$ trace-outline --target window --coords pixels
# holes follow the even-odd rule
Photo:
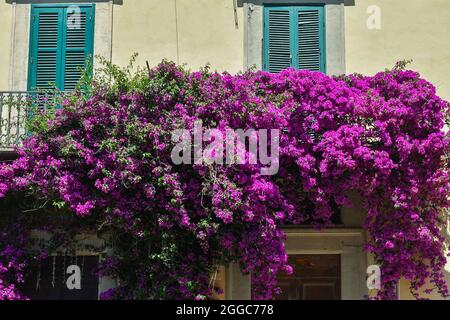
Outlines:
[[[81,69],[85,67],[87,59],[93,56],[94,4],[90,5],[33,5],[31,16],[29,67],[28,86],[29,90],[50,88],[54,85],[61,91],[73,90],[81,76]]]
[[[264,53],[263,58],[264,70],[271,72],[278,72],[289,67],[317,71],[326,72],[325,41],[325,31],[324,6],[266,6],[264,9],[264,43],[263,47]]]

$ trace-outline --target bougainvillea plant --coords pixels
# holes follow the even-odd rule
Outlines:
[[[365,248],[382,268],[381,288],[375,298],[395,300],[398,281],[402,276],[411,282],[411,290],[415,293],[428,282],[445,297],[448,292],[442,271],[446,261],[445,251],[447,247],[442,230],[445,226],[449,201],[449,174],[448,167],[449,135],[443,130],[450,105],[437,96],[434,86],[412,71],[405,71],[400,64],[393,69],[369,77],[358,75],[330,77],[320,73],[290,69],[274,74],[261,71],[250,71],[236,75],[212,72],[207,68],[193,73],[168,61],[152,69],[133,72],[109,64],[90,82],[88,92],[75,92],[63,98],[56,113],[35,114],[30,124],[32,133],[17,150],[17,159],[0,165],[0,299],[22,299],[21,287],[33,264],[51,251],[31,245],[30,230],[43,230],[58,235],[59,242],[67,244],[75,234],[94,233],[105,239],[112,252],[100,264],[97,275],[117,278],[120,285],[101,294],[103,299],[209,299],[214,293],[211,277],[220,265],[237,261],[245,273],[251,273],[254,299],[269,299],[279,292],[276,279],[278,272],[292,272],[287,260],[282,225],[308,223],[318,227],[331,225],[332,203],[349,206],[348,191],[357,192],[363,200],[367,213],[365,225],[369,238]],[[195,120],[203,120],[203,128],[232,129],[280,129],[280,171],[274,176],[260,175],[260,164],[234,165],[174,165],[170,156],[175,143],[170,137],[174,129],[192,129]]]

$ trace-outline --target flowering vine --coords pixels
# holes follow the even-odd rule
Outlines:
[[[251,71],[236,75],[211,72],[206,68],[197,72],[190,72],[172,63],[163,62],[156,68],[134,74],[106,63],[107,77],[97,77],[90,83],[91,93],[87,96],[79,92],[66,96],[55,114],[35,115],[31,125],[32,133],[18,149],[18,159],[0,166],[1,227],[0,232],[0,299],[23,299],[20,290],[29,262],[38,258],[27,243],[30,229],[70,229],[70,234],[93,232],[106,235],[114,254],[101,261],[98,273],[120,279],[120,285],[101,294],[103,299],[209,299],[214,292],[210,277],[219,265],[237,261],[245,273],[251,273],[253,296],[258,299],[271,299],[278,291],[276,277],[280,271],[293,272],[287,261],[282,225],[308,223],[317,226],[331,225],[332,205],[352,205],[346,196],[349,191],[357,191],[363,200],[368,214],[364,226],[369,234],[366,250],[374,255],[382,271],[382,287],[376,297],[382,299],[396,299],[396,286],[401,276],[411,281],[411,290],[416,293],[428,280],[444,297],[449,293],[443,275],[446,244],[441,230],[446,220],[445,210],[449,207],[448,135],[442,130],[450,105],[437,96],[433,86],[413,71],[405,71],[398,67],[371,77],[352,75],[333,78],[317,72],[288,69],[277,74]],[[202,120],[204,128],[231,129],[280,129],[279,174],[272,176],[260,175],[260,164],[232,165],[174,165],[170,159],[174,143],[170,133],[176,129],[193,129],[195,120]],[[20,196],[20,208],[12,199]]]

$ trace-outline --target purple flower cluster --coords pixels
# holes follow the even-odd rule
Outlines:
[[[19,286],[24,283],[27,266],[27,242],[28,238],[22,226],[17,223],[10,223],[7,227],[0,229],[0,300],[21,300],[27,298],[20,293]]]
[[[77,220],[76,226],[92,227],[98,224],[109,230],[114,256],[100,266],[99,274],[113,276],[120,280],[119,288],[108,290],[102,297],[112,299],[208,299],[214,291],[210,277],[218,265],[234,261],[240,263],[243,271],[252,274],[253,296],[257,299],[271,299],[278,291],[276,278],[280,271],[291,272],[284,244],[285,236],[279,225],[287,223],[299,224],[307,222],[319,227],[330,225],[333,212],[331,204],[348,205],[347,193],[355,190],[363,198],[367,213],[365,227],[371,236],[365,248],[374,255],[382,270],[382,288],[376,297],[384,299],[395,298],[395,286],[401,276],[409,279],[415,292],[429,279],[444,296],[448,293],[442,272],[445,262],[444,239],[440,232],[444,209],[448,207],[449,173],[443,158],[449,150],[449,136],[442,131],[449,104],[438,97],[433,86],[413,71],[394,70],[367,77],[354,75],[331,78],[320,73],[290,69],[275,74],[259,71],[236,75],[211,73],[207,70],[188,72],[166,61],[140,78],[139,89],[100,85],[89,99],[68,99],[41,131],[26,140],[15,162],[0,166],[0,197],[23,191],[33,191],[34,196],[62,202]],[[230,129],[280,129],[280,169],[277,176],[260,175],[260,165],[173,165],[170,155],[174,145],[170,133],[176,129],[191,129],[200,118],[205,128]],[[4,279],[0,270],[0,297],[11,297],[15,279]],[[20,275],[20,270],[10,266],[12,256],[1,254],[0,266]],[[2,241],[0,251],[6,247]]]

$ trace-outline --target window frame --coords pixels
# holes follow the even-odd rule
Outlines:
[[[33,18],[35,15],[36,10],[43,9],[66,9],[75,5],[81,8],[89,8],[91,12],[92,23],[88,24],[86,32],[89,34],[89,38],[86,44],[86,50],[89,56],[93,59],[94,53],[95,27],[96,3],[84,3],[80,4],[70,3],[47,3],[43,4],[31,4],[30,13],[30,20],[28,58],[27,89],[29,92],[37,89],[31,85],[36,82],[37,72],[35,60],[33,64],[33,59],[37,60],[37,47],[35,44],[39,40],[35,38],[38,34],[38,27]],[[65,30],[64,21],[66,21],[64,16],[59,26],[58,33],[62,33],[61,37],[62,47],[58,48],[56,62],[60,64],[56,66],[56,81],[55,85],[59,90],[64,91],[64,88],[58,88],[58,79],[60,85],[64,86],[64,82],[65,62],[63,61],[67,52],[65,48],[65,37],[67,30]]]
[[[326,29],[326,15],[325,4],[303,4],[299,5],[295,4],[290,5],[264,4],[263,9],[263,19],[262,68],[265,72],[269,70],[268,62],[269,60],[269,26],[268,19],[270,10],[288,10],[290,18],[290,42],[291,58],[290,67],[292,68],[299,69],[298,48],[298,23],[298,13],[302,11],[307,11],[313,9],[317,9],[319,12],[319,48],[320,59],[319,63],[320,67],[320,72],[327,74]]]

